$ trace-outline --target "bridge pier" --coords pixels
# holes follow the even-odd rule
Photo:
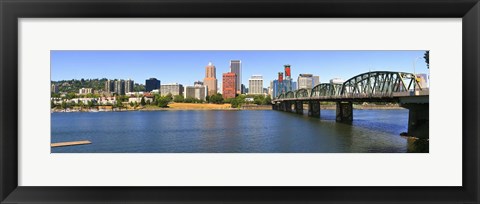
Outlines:
[[[429,137],[429,104],[427,103],[418,104],[412,103],[408,103],[410,104],[402,104],[402,107],[409,109],[408,130],[408,135],[422,139],[428,139]]]
[[[295,112],[298,114],[303,115],[303,101],[295,101]]]
[[[308,116],[313,117],[320,117],[320,102],[318,101],[309,101],[308,104]]]
[[[286,105],[284,101],[282,102],[280,102],[280,107],[279,107],[281,111],[286,111]]]
[[[349,122],[353,121],[353,106],[352,102],[337,102],[336,105],[336,121],[341,122]]]
[[[278,110],[278,106],[277,103],[273,103],[275,104],[272,104],[272,110]]]
[[[292,107],[293,103],[290,101],[285,101],[286,105],[286,107],[285,111],[288,112],[294,112],[292,111]]]

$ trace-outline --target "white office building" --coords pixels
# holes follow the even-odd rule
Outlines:
[[[249,94],[264,94],[263,91],[263,77],[260,75],[252,75],[250,79],[249,80]]]

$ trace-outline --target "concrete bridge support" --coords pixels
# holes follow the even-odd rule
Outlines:
[[[313,117],[320,117],[320,102],[318,101],[309,101],[308,104],[308,116]]]
[[[280,107],[279,103],[274,103],[276,104],[272,104],[272,110],[279,110],[279,105]]]
[[[285,111],[288,112],[292,112],[292,102],[290,101],[286,101],[284,102],[285,104]]]
[[[280,102],[279,105],[279,110],[282,111],[286,111],[285,108],[285,102]]]
[[[416,137],[422,139],[428,139],[429,137],[429,104],[425,103],[423,104],[419,104],[412,103],[408,104],[402,104],[401,106],[405,108],[409,109],[408,130],[408,136],[411,136]]]
[[[336,105],[336,121],[341,122],[349,122],[353,121],[353,106],[352,102],[337,102]]]
[[[295,101],[295,112],[298,114],[303,115],[303,101]]]

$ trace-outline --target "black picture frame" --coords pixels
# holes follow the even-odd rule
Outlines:
[[[1,55],[0,124],[0,203],[176,203],[196,202],[201,203],[376,203],[479,203],[478,175],[479,171],[478,109],[479,99],[479,26],[480,5],[477,0],[293,0],[173,0],[145,0],[141,1],[129,0],[108,1],[80,0],[0,0]],[[389,18],[462,18],[463,52],[462,94],[463,130],[463,151],[462,160],[463,187],[457,187],[26,187],[18,186],[18,106],[17,102],[18,68],[18,18],[87,18],[98,17],[121,18],[180,17],[224,17],[228,18],[239,17],[286,17],[291,18],[316,17]]]

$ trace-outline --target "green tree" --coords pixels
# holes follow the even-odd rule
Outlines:
[[[166,95],[166,99],[167,97],[171,102],[173,99],[173,97],[171,93],[169,93]]]
[[[116,100],[116,107],[117,107],[121,110],[123,107],[123,105],[122,101],[118,100]]]
[[[205,99],[206,102],[209,103],[210,103],[210,96],[208,94]],[[212,96],[213,96],[213,95],[212,94]]]
[[[87,103],[87,105],[90,109],[91,108],[95,105],[93,101],[91,100],[90,99]]]
[[[261,105],[263,104],[265,99],[263,95],[255,95],[254,98],[254,104]]]
[[[134,92],[138,92],[145,91],[145,89],[144,85],[138,84],[139,83],[135,83],[134,86]]]
[[[129,103],[130,107],[134,107],[134,104],[135,103],[131,102]]]
[[[146,104],[144,96],[143,98],[142,96],[140,104],[143,106],[147,105]]]
[[[68,93],[67,93],[65,97],[67,98],[65,99],[72,99],[77,97],[76,93],[74,92],[70,92]]]
[[[270,105],[271,103],[271,96],[269,95],[268,94],[265,98],[263,106],[264,105]]]
[[[160,96],[160,98],[159,96],[157,100],[158,102],[158,106],[161,107],[168,107],[168,105],[171,100],[171,98],[167,96]]]
[[[193,103],[194,102],[194,98],[190,97],[188,97],[184,99],[184,102],[187,103]]]
[[[60,98],[61,97],[60,93],[53,93],[52,91],[51,96],[53,98]]]
[[[427,65],[428,70],[429,68],[429,51],[425,51],[424,55],[423,59],[424,58]]]
[[[210,102],[212,103],[219,104],[223,104],[224,102],[224,100],[222,94],[217,93],[213,95],[210,98]]]
[[[53,100],[51,100],[51,108],[54,108],[55,106],[55,104]]]
[[[184,102],[184,96],[182,95],[175,95],[173,101],[177,103]]]
[[[234,98],[233,100],[232,98],[230,105],[231,103],[232,108],[239,108],[241,103],[240,102],[238,98]]]
[[[62,109],[66,110],[69,106],[66,102],[67,101],[62,101],[61,105]]]
[[[84,105],[83,101],[79,100],[78,102],[78,106],[82,109],[81,110],[84,108],[85,104]]]

